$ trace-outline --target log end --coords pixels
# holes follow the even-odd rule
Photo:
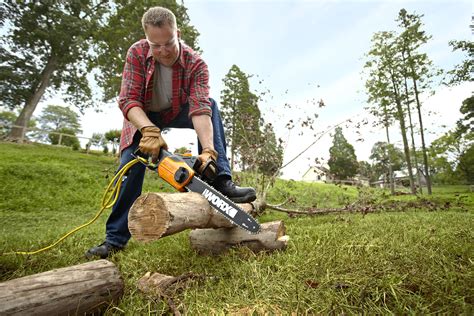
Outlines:
[[[170,215],[165,206],[165,200],[158,194],[152,193],[148,193],[141,196],[136,200],[131,208],[128,216],[129,226],[129,230],[132,236],[137,240],[143,242],[147,242],[159,239],[167,230],[170,222]]]

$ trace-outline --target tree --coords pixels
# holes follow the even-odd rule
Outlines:
[[[454,180],[455,176],[451,170],[456,170],[457,176],[467,182],[471,182],[472,168],[469,164],[471,162],[472,148],[474,144],[474,132],[472,120],[474,116],[473,104],[474,96],[463,101],[459,111],[465,116],[458,121],[455,128],[449,131],[431,143],[430,152],[431,159],[436,165],[435,171],[439,174],[438,178],[442,178],[445,182],[447,179]]]
[[[221,112],[227,140],[230,144],[230,149],[231,169],[233,169],[236,162],[236,158],[240,156],[240,163],[243,170],[247,167],[254,168],[257,157],[255,153],[258,147],[258,141],[260,138],[260,126],[262,123],[260,111],[257,104],[258,98],[254,93],[250,92],[248,77],[238,66],[233,65],[223,80],[225,86],[221,96]]]
[[[95,77],[99,86],[104,90],[103,100],[108,101],[116,97],[120,90],[121,76],[126,55],[128,48],[134,43],[144,37],[144,33],[141,23],[141,18],[144,13],[151,5],[156,6],[162,6],[168,8],[175,14],[177,21],[177,25],[181,32],[181,38],[197,52],[201,52],[198,43],[199,32],[190,23],[190,19],[187,13],[187,9],[183,3],[179,4],[174,0],[158,0],[151,3],[147,0],[114,0],[114,10],[109,14],[107,23],[100,27],[94,33],[94,37],[95,41],[94,48],[96,58],[91,59],[90,69],[97,67],[100,71],[96,73]]]
[[[112,143],[112,154],[114,155],[116,154],[118,145],[120,141],[121,134],[121,130],[108,130],[104,135],[105,139],[110,142]]]
[[[257,153],[254,155],[258,157],[257,162],[258,171],[265,177],[266,176],[271,177],[274,173],[278,171],[282,164],[283,160],[283,149],[281,144],[277,144],[276,137],[271,123],[265,125],[262,135]]]
[[[61,106],[55,105],[48,105],[43,111],[38,120],[40,124],[41,129],[49,131],[57,131],[63,128],[67,128],[75,133],[74,134],[81,132],[81,128],[79,115],[68,107]]]
[[[474,69],[474,43],[471,41],[466,41],[454,40],[449,42],[449,45],[452,47],[453,51],[460,50],[467,53],[468,57],[459,64],[454,67],[454,69],[447,71],[447,76],[443,83],[448,86],[452,86],[457,85],[463,82],[468,82],[474,80],[472,73],[472,69]]]
[[[375,180],[379,179],[381,175],[384,175],[386,179],[393,179],[393,173],[402,169],[405,165],[404,160],[404,156],[403,152],[392,144],[385,142],[376,142],[373,146],[371,150],[371,154],[369,158],[373,161],[373,171]]]
[[[360,176],[367,178],[371,181],[374,181],[378,179],[375,177],[373,169],[370,163],[366,161],[359,161],[358,164],[358,172]]]
[[[457,128],[459,133],[464,134],[470,134],[474,133],[474,96],[471,96],[463,101],[460,110],[461,114],[463,114],[463,117],[457,121]]]
[[[399,37],[399,45],[401,49],[404,67],[406,73],[412,80],[413,88],[416,104],[420,129],[425,177],[426,178],[428,194],[431,194],[431,182],[429,172],[428,158],[424,135],[423,122],[421,108],[420,94],[425,90],[429,89],[431,78],[439,74],[434,68],[426,53],[419,53],[418,50],[421,45],[426,43],[431,37],[427,35],[421,29],[422,23],[421,21],[422,15],[408,14],[406,10],[402,9],[399,13],[398,19],[399,25],[403,28],[403,32]],[[417,164],[415,159],[415,166]]]
[[[403,76],[401,71],[402,61],[396,42],[396,35],[392,32],[379,32],[374,34],[372,41],[373,43],[368,55],[372,59],[366,64],[366,68],[370,68],[370,75],[375,78],[369,79],[368,83],[371,84],[373,81],[376,85],[376,89],[369,87],[369,93],[373,90],[375,93],[374,99],[383,98],[384,102],[384,106],[394,106],[391,111],[396,119],[399,123],[401,136],[403,141],[403,147],[408,170],[411,192],[416,194],[411,163],[411,156],[406,133],[405,112],[403,106],[404,95],[401,88],[401,84]]]
[[[459,162],[457,166],[457,172],[459,172],[465,180],[467,184],[474,184],[474,144],[471,144],[469,148],[467,148],[460,157]]]
[[[23,141],[25,129],[39,102],[47,92],[52,93],[53,89],[60,90],[65,97],[65,101],[70,101],[81,109],[91,105],[91,90],[88,83],[86,63],[90,54],[90,50],[93,32],[99,27],[102,16],[109,10],[108,1],[85,0],[81,1],[20,1],[6,0],[4,6],[4,18],[11,27],[1,38],[2,46],[0,61],[0,91],[2,95],[1,105],[11,109],[20,108],[21,112],[14,124],[20,127],[13,127],[9,136],[12,140]]]
[[[353,177],[357,173],[358,167],[357,156],[356,158],[354,147],[350,144],[348,142],[344,136],[341,127],[337,127],[333,136],[333,143],[329,150],[330,156],[328,163],[331,173],[335,175],[339,180],[347,179]]]

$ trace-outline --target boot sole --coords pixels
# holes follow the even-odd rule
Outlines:
[[[248,203],[252,202],[256,200],[256,195],[254,194],[249,194],[242,197],[230,197],[229,199],[234,202],[237,203]]]

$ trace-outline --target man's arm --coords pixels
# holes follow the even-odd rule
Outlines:
[[[127,114],[128,118],[129,121],[139,130],[146,126],[154,126],[154,125],[149,119],[146,114],[141,107],[134,107],[129,110]]]
[[[199,140],[203,148],[209,148],[214,150],[213,135],[213,128],[210,116],[208,115],[195,115],[191,117],[194,128],[197,134]]]

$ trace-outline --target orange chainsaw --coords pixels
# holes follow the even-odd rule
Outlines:
[[[135,154],[141,158],[139,160],[152,170],[156,170],[159,176],[168,183],[179,191],[184,192],[188,191],[198,193],[208,200],[211,206],[230,221],[236,225],[254,234],[260,232],[260,225],[256,220],[228,198],[214,188],[209,184],[216,178],[217,166],[213,160],[209,160],[199,173],[201,162],[197,157],[173,154],[162,148],[157,163],[153,163],[150,159],[144,159],[138,150]]]

